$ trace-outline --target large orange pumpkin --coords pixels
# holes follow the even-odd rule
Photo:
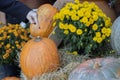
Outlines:
[[[53,17],[57,12],[58,10],[56,8],[49,4],[44,4],[40,6],[37,11],[38,17],[38,19],[39,25],[33,24],[30,25],[30,32],[33,37],[39,36],[42,37],[48,37],[51,32],[52,32],[53,28],[52,23],[53,25],[54,19],[53,21]]]
[[[79,66],[77,67],[70,73],[69,78],[68,80],[120,80],[120,61],[118,59],[114,58],[98,58],[90,60],[89,60],[80,64],[81,65],[77,65]]]
[[[6,77],[1,80],[20,80],[20,78],[16,77]]]
[[[34,77],[42,74],[48,72],[52,71],[58,68],[59,64],[59,57],[56,45],[55,44],[51,39],[45,38],[39,39],[41,38],[34,39],[34,38],[32,39],[26,43],[22,50],[20,57],[20,63],[21,69],[24,75],[25,73],[26,77],[30,78],[30,79]]]

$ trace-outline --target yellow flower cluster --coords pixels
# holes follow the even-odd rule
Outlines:
[[[90,45],[94,43],[95,44],[99,44],[103,42],[108,39],[111,33],[111,28],[110,28],[112,24],[111,21],[111,19],[105,15],[102,11],[94,2],[90,3],[86,1],[85,1],[82,3],[79,2],[79,0],[74,0],[74,3],[72,2],[67,3],[54,17],[54,18],[56,21],[56,25],[54,24],[56,26],[57,25],[61,32],[60,35],[63,33],[64,39],[67,37],[67,41],[69,36],[70,42],[71,43],[76,43],[77,46],[75,47],[79,47],[80,50],[81,46],[83,48],[89,44],[90,44]],[[74,51],[75,50],[71,49],[72,50]],[[82,46],[85,45],[84,47]],[[90,38],[87,38],[88,37]]]
[[[5,25],[0,28],[0,56],[3,56],[1,57],[0,58],[0,60],[3,60],[5,62],[7,58],[8,60],[11,59],[15,58],[15,54],[16,56],[17,54],[27,41],[30,39],[28,35],[29,33],[29,29],[22,28],[19,24],[7,24],[9,25]]]

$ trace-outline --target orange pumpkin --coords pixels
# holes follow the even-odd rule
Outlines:
[[[38,19],[39,25],[33,24],[30,25],[30,32],[33,37],[38,37],[36,36],[44,37],[48,37],[51,32],[52,32],[53,28],[52,23],[54,22],[53,17],[57,12],[58,10],[56,8],[49,4],[44,4],[40,6],[37,11],[38,17]]]
[[[20,78],[16,77],[6,77],[1,80],[20,80]]]
[[[25,73],[26,77],[30,78],[30,79],[34,77],[42,74],[48,72],[52,71],[58,68],[59,64],[59,56],[57,50],[57,48],[55,44],[51,39],[45,38],[40,39],[40,38],[34,38],[32,39],[26,43],[22,50],[20,57],[20,63],[21,69],[24,75]]]

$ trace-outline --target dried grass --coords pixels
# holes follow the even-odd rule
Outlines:
[[[73,69],[82,62],[88,60],[86,59],[91,59],[87,56],[89,55],[82,56],[78,55],[80,56],[76,55],[73,55],[69,53],[65,53],[65,51],[63,50],[59,50],[60,60],[60,65],[59,69],[56,70],[52,72],[43,74],[44,75],[38,76],[32,79],[33,80],[68,80],[68,76]],[[22,80],[30,80],[28,79],[27,78],[22,72],[21,74]]]

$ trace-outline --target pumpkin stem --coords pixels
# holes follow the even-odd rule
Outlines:
[[[97,62],[96,61],[93,67],[95,69],[97,69],[101,67],[101,65]]]
[[[39,36],[38,35],[35,39],[36,42],[39,42],[42,38]]]

